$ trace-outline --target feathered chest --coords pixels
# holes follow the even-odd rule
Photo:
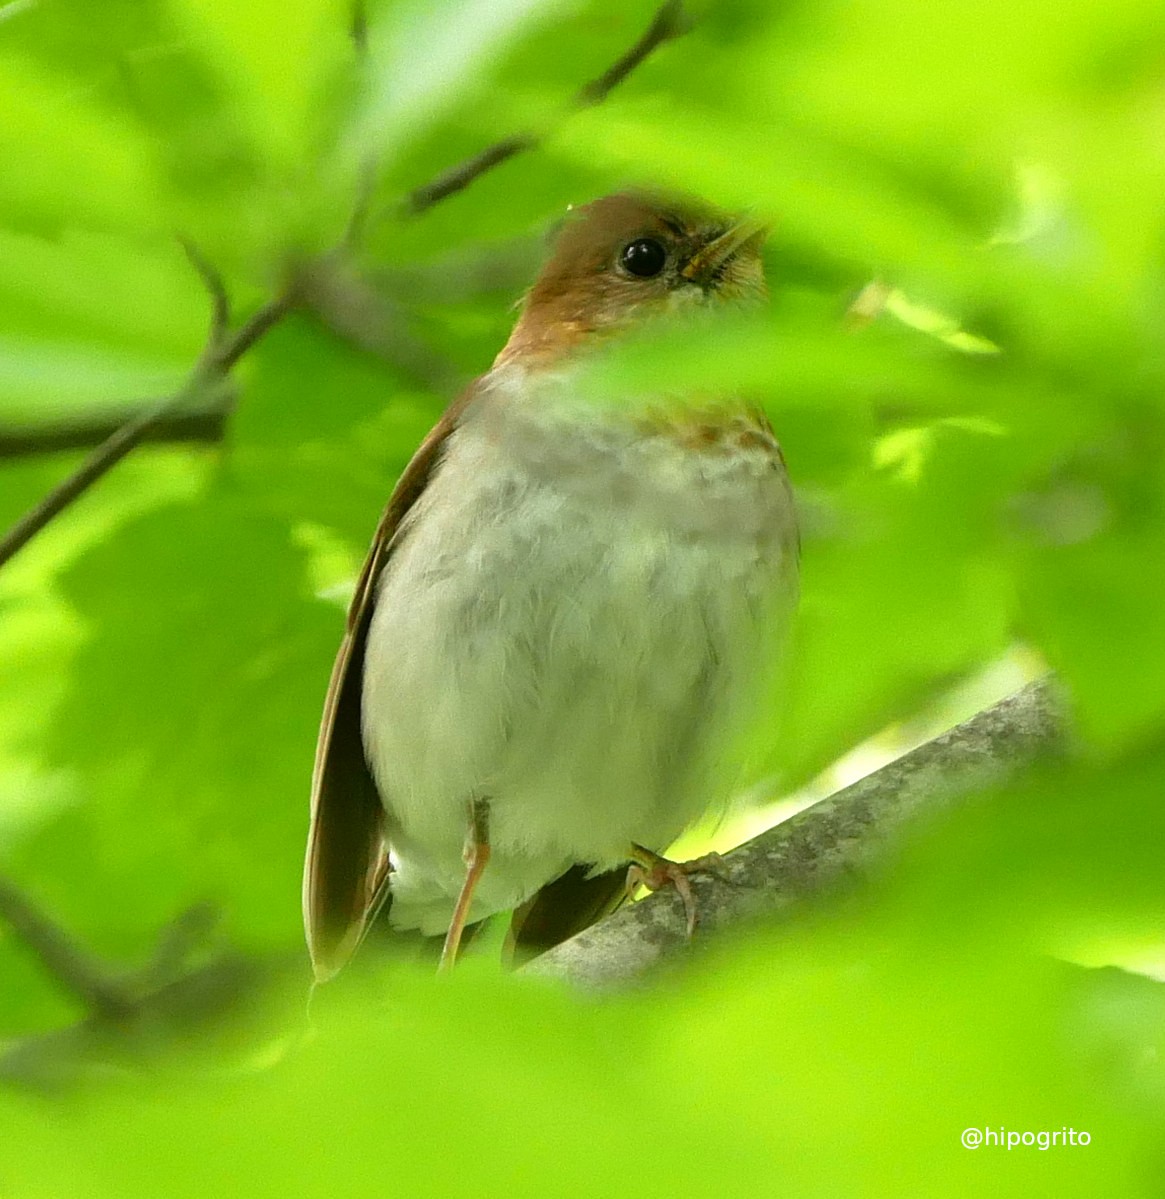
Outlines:
[[[368,644],[364,686],[364,740],[402,863],[399,883],[430,876],[418,863],[432,860],[434,876],[457,878],[467,798],[489,796],[495,883],[506,890],[490,901],[504,907],[529,886],[540,885],[574,861],[616,863],[630,842],[664,846],[710,802],[705,772],[716,731],[737,707],[766,639],[796,593],[796,543],[792,506],[775,442],[734,444],[744,427],[711,444],[687,445],[690,432],[664,425],[650,432],[626,421],[488,409],[468,416],[446,440],[441,461],[405,520],[379,585]]]
[[[466,465],[484,480],[508,480],[508,492],[544,489],[568,507],[575,503],[599,516],[613,509],[631,522],[639,520],[680,537],[703,535],[722,544],[752,542],[762,546],[797,536],[784,462],[765,417],[741,404],[641,404],[628,408],[576,399],[570,394],[568,381],[526,385],[504,374],[486,386],[468,407],[446,453],[456,474]]]

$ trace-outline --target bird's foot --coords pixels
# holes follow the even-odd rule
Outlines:
[[[697,907],[690,880],[692,875],[703,874],[726,880],[726,872],[722,856],[713,852],[685,862],[675,862],[637,844],[633,844],[630,853],[631,862],[627,879],[628,897],[632,896],[638,887],[643,886],[654,892],[672,885],[679,895],[684,907],[688,938],[692,937],[697,921]]]

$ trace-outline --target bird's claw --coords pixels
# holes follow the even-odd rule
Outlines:
[[[688,939],[693,936],[697,921],[697,907],[690,880],[693,875],[701,874],[713,876],[723,881],[729,881],[723,859],[719,854],[713,852],[685,862],[675,862],[640,846],[634,845],[627,880],[627,893],[630,898],[641,885],[654,892],[673,885],[683,903]]]

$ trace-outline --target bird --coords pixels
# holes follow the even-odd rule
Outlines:
[[[579,383],[579,372],[607,348],[660,320],[764,304],[763,225],[688,196],[631,188],[570,209],[507,341],[491,366],[450,405],[396,481],[359,577],[325,700],[314,768],[303,896],[307,939],[316,981],[328,980],[350,959],[374,920],[443,940],[442,967],[454,963],[464,931],[498,912],[511,912],[509,945],[521,958],[545,951],[620,905],[633,881],[678,886],[693,921],[687,877],[710,862],[673,863],[662,854],[680,834],[721,803],[739,725],[758,716],[764,663],[780,650],[797,601],[800,538],[783,452],[762,409],[737,396],[635,394],[598,403]]]

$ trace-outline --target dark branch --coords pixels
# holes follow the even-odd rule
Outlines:
[[[354,0],[351,10],[349,26],[349,33],[358,54],[362,55],[367,51],[368,35],[368,18],[365,0]]]
[[[204,904],[187,909],[161,930],[152,957],[142,968],[120,971],[113,978],[10,883],[0,878],[0,915],[37,956],[53,979],[87,1006],[87,1015],[75,1025],[6,1042],[0,1048],[0,1084],[14,1084],[48,1093],[58,1093],[86,1079],[108,1075],[109,1069],[148,1071],[171,1046],[199,1042],[227,1016],[260,999],[265,986],[291,967],[301,973],[300,955],[287,962],[252,960],[219,945],[209,954],[210,938],[219,917],[215,909]]]
[[[680,0],[668,0],[656,13],[651,23],[640,39],[599,77],[583,86],[572,101],[568,112],[597,105],[659,47],[687,32],[692,25]],[[508,136],[414,190],[406,198],[402,209],[410,215],[417,215],[466,187],[480,176],[519,154],[535,148],[542,142],[544,134],[526,132]]]
[[[229,407],[222,399],[229,371],[244,354],[291,309],[295,300],[290,292],[284,292],[263,306],[231,336],[215,338],[216,330],[212,328],[212,338],[203,356],[181,389],[155,406],[131,418],[114,431],[79,467],[12,527],[0,541],[0,567],[5,564],[57,516],[142,442],[155,438],[160,429],[194,404],[205,411],[208,399],[217,399],[219,408]]]
[[[411,215],[419,215],[437,203],[462,190],[479,177],[520,153],[533,149],[540,143],[541,138],[535,134],[527,133],[510,136],[494,144],[409,193],[404,206],[406,212]]]
[[[121,429],[126,422],[124,418],[103,417],[54,425],[0,428],[0,459],[16,459],[29,456],[91,448],[100,445]],[[228,411],[222,408],[178,413],[161,418],[141,435],[138,443],[217,443],[223,439]]]
[[[91,1013],[106,1016],[116,1016],[129,1009],[132,1000],[123,988],[112,979],[22,892],[12,883],[0,876],[0,916],[40,961],[46,970],[62,988],[75,996]]]
[[[351,344],[386,361],[395,369],[434,393],[448,392],[466,380],[456,366],[412,332],[404,307],[354,269],[350,260],[340,256],[328,256],[308,262],[297,275],[296,286],[302,307],[328,328]]]
[[[213,346],[218,345],[226,336],[231,321],[230,302],[221,276],[215,267],[205,257],[197,246],[187,238],[180,236],[179,241],[188,259],[203,281],[211,300],[211,321],[207,344]]]
[[[154,408],[131,419],[111,434],[85,462],[16,523],[0,540],[0,566],[6,563],[50,522],[147,437],[150,431],[177,407],[176,400],[170,399]],[[179,399],[186,399],[183,392]]]
[[[283,319],[296,305],[298,298],[290,287],[264,305],[230,337],[226,338],[212,357],[212,367],[218,375],[225,376],[233,367],[266,333]]]
[[[637,43],[599,77],[581,88],[574,101],[576,109],[597,105],[660,46],[687,33],[692,28],[692,20],[685,11],[681,0],[669,0],[656,13],[651,24]]]

